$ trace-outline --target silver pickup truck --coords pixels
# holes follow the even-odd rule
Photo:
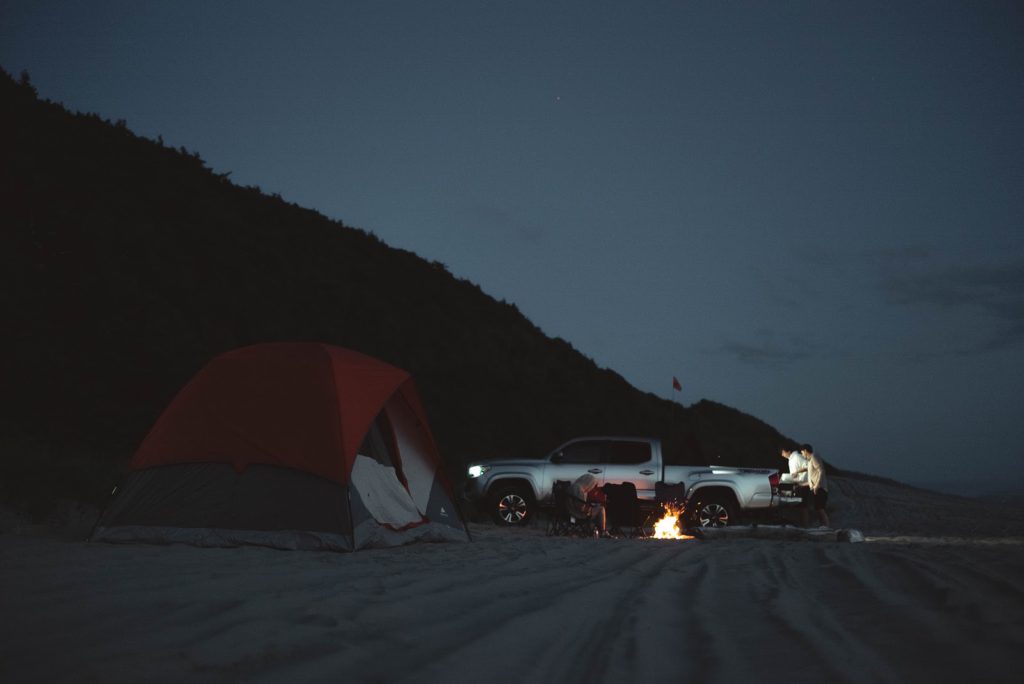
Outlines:
[[[683,484],[686,493],[688,525],[723,526],[735,523],[738,516],[755,512],[764,512],[775,506],[798,503],[799,499],[779,496],[779,474],[778,470],[713,466],[664,465],[660,440],[634,437],[594,436],[573,439],[558,447],[544,458],[534,459],[483,461],[469,465],[465,499],[482,507],[500,525],[525,525],[536,515],[538,507],[551,504],[553,482],[560,480],[573,481],[585,472],[593,474],[601,484],[634,483],[639,501],[654,505],[656,483]]]

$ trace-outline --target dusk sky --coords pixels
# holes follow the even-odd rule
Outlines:
[[[755,415],[796,440],[808,441],[834,465],[920,484],[965,483],[969,491],[1024,486],[1024,9],[1020,2],[337,2],[0,2],[0,66],[15,76],[27,69],[40,96],[126,124],[138,134],[199,153],[213,170],[375,234],[389,244],[438,261],[496,298],[512,302],[547,334],[560,337],[644,391],[670,398],[672,376],[680,379],[684,405],[707,398]]]

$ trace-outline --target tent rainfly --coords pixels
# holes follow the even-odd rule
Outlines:
[[[187,383],[166,409],[130,461],[127,474],[93,532],[92,539],[112,542],[189,543],[201,546],[259,545],[287,549],[324,549],[344,551],[400,545],[414,541],[468,541],[468,532],[454,504],[453,491],[441,468],[439,455],[411,376],[407,372],[354,351],[317,343],[275,343],[245,347],[216,357]]]

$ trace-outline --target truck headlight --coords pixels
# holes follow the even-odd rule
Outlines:
[[[477,465],[473,465],[468,468],[468,477],[472,479],[478,478],[484,474],[490,468],[486,466]]]

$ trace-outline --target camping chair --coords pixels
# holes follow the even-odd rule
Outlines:
[[[630,482],[618,484],[605,484],[603,489],[607,497],[606,509],[607,513],[607,526],[612,536],[645,536],[641,522],[640,508],[635,485]]]
[[[559,480],[554,482],[552,488],[554,507],[546,532],[548,536],[574,536],[589,537],[594,535],[595,528],[592,521],[589,517],[579,517],[572,505],[573,501],[570,491],[571,485],[569,481]]]
[[[684,483],[669,484],[664,482],[657,482],[655,485],[655,502],[660,505],[670,505],[680,507],[684,506],[686,489]]]

